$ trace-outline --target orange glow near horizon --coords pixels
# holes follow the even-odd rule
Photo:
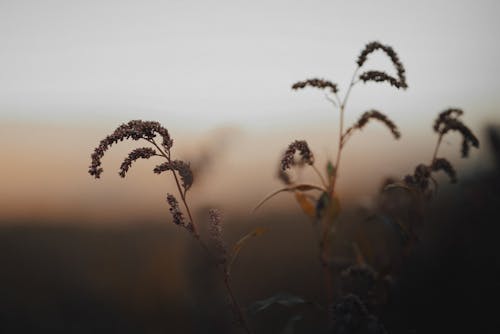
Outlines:
[[[6,223],[17,221],[41,221],[71,223],[95,221],[102,222],[127,222],[132,220],[169,219],[165,197],[167,192],[177,193],[174,184],[168,175],[156,175],[151,172],[155,164],[153,159],[135,162],[125,180],[116,174],[124,156],[133,148],[145,145],[133,142],[116,144],[106,154],[103,160],[104,172],[100,180],[93,179],[87,172],[90,161],[90,154],[103,135],[94,129],[70,126],[38,126],[12,125],[2,127],[1,138],[3,157],[0,197],[0,220]],[[254,206],[268,193],[282,186],[275,176],[281,153],[293,139],[306,139],[315,155],[318,168],[324,165],[327,158],[334,156],[335,150],[331,132],[318,128],[283,129],[275,134],[265,135],[229,129],[224,129],[203,135],[180,135],[175,138],[174,153],[176,157],[195,163],[201,154],[212,154],[214,159],[199,162],[205,170],[196,175],[195,183],[188,195],[195,210],[208,206],[217,207],[231,214],[249,214]],[[434,136],[406,138],[396,142],[385,129],[378,125],[374,124],[352,138],[344,151],[338,186],[338,192],[343,204],[369,205],[383,179],[389,176],[399,177],[411,171],[416,164],[429,158],[434,142]],[[284,210],[296,208],[293,198],[287,194],[281,194],[263,206],[263,211]],[[459,140],[443,148],[458,163]],[[300,175],[304,181],[318,183],[314,174],[306,169]],[[474,151],[469,166],[475,166],[480,156]]]

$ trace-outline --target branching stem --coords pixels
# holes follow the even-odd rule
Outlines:
[[[247,334],[252,334],[252,332],[249,327],[246,321],[246,319],[239,304],[236,299],[230,283],[230,275],[226,268],[224,268],[224,283],[229,296],[231,300],[231,304],[233,305],[233,309],[237,318],[237,320]]]
[[[215,263],[217,268],[221,268],[224,276],[224,283],[229,296],[230,296],[232,306],[237,317],[237,320],[241,325],[247,334],[252,334],[246,321],[242,310],[232,290],[230,283],[230,277],[229,273],[226,268],[219,266],[213,255],[206,244],[200,237],[196,224],[193,219],[189,206],[186,199],[186,191],[183,191],[176,173],[172,168],[172,173],[175,179],[176,185],[189,218],[193,228],[193,235],[195,239],[199,242],[211,260]],[[152,139],[147,141],[154,145],[165,159],[171,164],[172,161],[170,157],[170,152],[164,150]]]
[[[328,186],[324,178],[315,165],[311,165],[311,166],[320,179],[323,186],[323,187],[328,188]]]
[[[341,153],[343,148],[344,126],[344,114],[346,105],[351,91],[353,87],[357,82],[356,77],[360,67],[358,66],[355,70],[352,76],[348,89],[340,106],[339,113],[340,113],[339,130],[339,136],[337,153],[335,165],[335,173],[330,190],[330,194],[332,197],[335,189],[336,181],[338,178],[338,174],[340,165],[341,157]]]
[[[440,134],[437,141],[434,151],[431,163],[431,165],[433,164],[437,157],[437,155],[441,142],[442,142],[443,134]]]

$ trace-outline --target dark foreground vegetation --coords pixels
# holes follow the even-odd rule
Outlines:
[[[203,251],[187,236],[180,234],[161,217],[159,221],[116,228],[107,227],[97,228],[50,226],[49,222],[3,223],[0,229],[0,333],[229,333],[237,331],[231,323],[232,317],[218,274],[203,258]],[[439,195],[425,214],[425,224],[419,227],[419,240],[400,266],[397,278],[392,281],[384,303],[374,311],[389,333],[494,333],[500,326],[496,308],[500,277],[500,253],[497,245],[500,232],[500,153],[498,136],[491,130],[491,148],[497,160],[497,166],[488,172],[463,174],[458,184],[440,189]],[[264,216],[253,216],[226,223],[228,239],[233,240],[242,231],[257,223],[270,229],[266,235],[247,246],[234,266],[234,288],[249,314],[250,325],[259,333],[293,333],[322,333],[324,310],[315,303],[324,299],[317,248],[313,229],[306,223],[300,211]],[[354,240],[359,225],[368,231],[369,238],[378,239],[376,244],[388,245],[386,226],[367,221],[363,210],[351,209],[341,214],[338,233],[346,240]],[[253,302],[267,298],[279,292],[300,296],[306,302],[285,306],[277,303],[258,313],[247,309]],[[392,249],[372,249],[373,258],[366,260],[380,266],[391,256]]]

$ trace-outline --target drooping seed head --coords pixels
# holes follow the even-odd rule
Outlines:
[[[227,250],[225,244],[222,237],[222,221],[221,212],[216,209],[210,209],[208,213],[209,215],[209,232],[211,237],[215,244],[217,250],[221,258],[221,262],[226,262]]]
[[[314,157],[308,146],[307,142],[304,140],[296,140],[290,144],[288,148],[285,152],[283,157],[281,160],[281,169],[284,171],[294,165],[294,156],[297,150],[299,152],[301,157],[301,161],[310,165],[314,165]]]
[[[192,171],[191,171],[189,163],[187,163],[181,160],[174,160],[168,163],[168,161],[156,166],[153,171],[157,174],[159,174],[165,171],[170,170],[177,171],[181,177],[182,185],[186,192],[192,185],[194,180]]]
[[[121,165],[119,175],[124,178],[126,174],[131,166],[133,162],[141,158],[144,159],[148,159],[151,157],[156,155],[156,151],[154,149],[146,147],[142,147],[144,148],[139,148],[135,149],[131,152],[129,154],[125,159]]]
[[[367,59],[368,55],[372,53],[377,50],[381,50],[389,57],[395,68],[397,73],[398,79],[392,77],[383,72],[377,71],[369,71],[364,73],[360,75],[360,79],[365,82],[369,81],[373,81],[380,82],[386,81],[397,88],[401,88],[405,89],[408,87],[406,81],[405,69],[396,52],[390,46],[381,44],[380,42],[375,41],[367,44],[360,54],[357,60],[357,63],[359,67],[363,66]]]
[[[457,176],[456,171],[453,166],[447,159],[443,158],[436,158],[433,162],[431,166],[431,168],[433,172],[442,171],[446,173],[450,179],[451,184],[452,183],[456,183],[457,181]]]
[[[441,136],[443,136],[450,131],[456,131],[460,133],[462,137],[462,142],[461,149],[462,157],[467,157],[470,150],[470,146],[477,148],[479,148],[479,141],[473,133],[459,118],[464,112],[460,109],[454,108],[450,108],[440,113],[434,123],[433,129]]]
[[[337,93],[338,89],[336,84],[326,80],[315,78],[311,79],[309,79],[304,81],[300,81],[293,84],[291,88],[295,90],[302,89],[308,86],[313,87],[320,89],[328,89],[333,93]]]
[[[182,212],[180,209],[179,204],[177,200],[174,195],[173,195],[169,193],[167,195],[167,201],[169,205],[169,210],[172,216],[174,224],[185,228],[191,233],[195,232],[194,231],[192,223],[186,221]]]
[[[392,86],[398,88],[406,88],[405,83],[393,77],[382,71],[377,71],[371,70],[373,71],[369,71],[362,73],[359,77],[359,79],[365,83],[369,81],[378,82],[387,82]]]
[[[160,123],[152,121],[133,120],[125,124],[120,125],[112,134],[101,140],[98,147],[96,147],[91,155],[91,164],[88,171],[90,175],[94,176],[95,178],[99,178],[103,170],[101,167],[101,160],[107,150],[114,144],[127,139],[138,140],[140,139],[151,140],[158,134],[162,137],[162,145],[164,149],[168,151],[173,146],[173,141],[168,133],[167,129],[163,128]]]
[[[401,136],[401,134],[394,122],[393,122],[384,114],[376,110],[371,110],[364,112],[355,125],[347,130],[346,133],[351,132],[356,129],[361,129],[372,119],[378,120],[384,124],[391,132],[396,139],[399,139]]]

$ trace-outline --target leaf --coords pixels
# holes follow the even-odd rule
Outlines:
[[[323,246],[327,245],[331,239],[332,235],[332,230],[337,217],[340,213],[341,209],[339,200],[335,193],[332,197],[325,191],[321,196],[316,209],[316,215],[318,220],[322,220],[324,225],[321,242]]]
[[[330,160],[327,162],[326,171],[327,169],[327,174],[329,177],[333,177],[335,173],[335,168],[332,162]]]
[[[412,196],[415,199],[419,198],[422,193],[417,189],[410,186],[409,186],[403,182],[397,182],[386,185],[382,190],[382,192],[383,192],[396,189],[402,189],[408,192],[408,194]]]
[[[291,192],[299,190],[299,191],[303,191],[316,190],[325,191],[325,189],[321,187],[315,185],[307,184],[300,184],[291,186],[288,187],[282,188],[271,193],[258,203],[256,207],[251,211],[254,212],[258,209],[266,202],[273,197],[282,192]]]
[[[314,218],[316,217],[316,212],[314,203],[303,193],[298,191],[295,192],[295,197],[297,201],[302,209],[309,217]]]
[[[339,214],[341,210],[340,203],[338,197],[334,194],[332,198],[327,192],[323,192],[318,201],[316,207],[316,218],[320,219],[325,218],[329,220],[334,220]]]
[[[330,188],[332,187],[336,174],[336,169],[332,162],[329,160],[327,163],[326,167],[326,171],[328,176],[328,184]]]
[[[266,232],[268,230],[262,227],[257,227],[252,231],[248,233],[235,243],[232,250],[231,258],[228,265],[227,270],[230,271],[231,267],[235,261],[238,255],[242,248],[245,244],[250,238],[259,236]]]
[[[283,293],[278,293],[271,297],[266,299],[255,302],[249,307],[249,311],[254,314],[255,314],[264,310],[275,304],[278,304],[287,307],[291,307],[293,306],[308,303],[304,299],[300,297],[286,292],[281,292]]]
[[[321,219],[328,205],[329,201],[329,196],[327,192],[323,192],[317,202],[316,207],[316,218]]]
[[[413,192],[413,189],[404,183],[402,182],[394,182],[396,183],[391,183],[385,186],[382,190],[382,191],[386,191],[394,189],[402,189],[406,190],[410,192]]]

